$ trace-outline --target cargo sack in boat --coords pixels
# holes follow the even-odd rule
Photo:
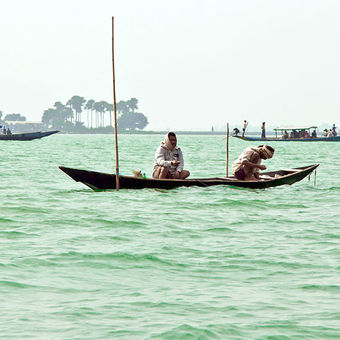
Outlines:
[[[143,176],[141,172],[141,170],[133,170],[133,175],[134,177],[138,177],[143,178]]]

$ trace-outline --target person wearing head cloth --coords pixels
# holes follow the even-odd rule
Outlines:
[[[239,180],[252,179],[259,179],[259,170],[265,170],[267,166],[261,165],[261,159],[265,160],[273,157],[275,149],[267,145],[261,145],[256,148],[251,147],[244,150],[235,162],[233,163],[232,168],[233,175]]]
[[[160,145],[157,149],[155,154],[155,158],[152,177],[155,178],[159,178],[163,179],[167,178],[178,179],[183,179],[187,178],[190,174],[189,170],[184,170],[184,164],[183,155],[181,149],[177,145],[177,140],[176,136],[174,132],[169,132],[165,137],[164,141],[162,141]]]

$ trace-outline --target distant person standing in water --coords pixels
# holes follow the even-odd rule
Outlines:
[[[244,122],[242,132],[242,137],[244,137],[245,133],[248,123],[245,119]]]
[[[265,122],[263,122],[261,128],[262,131],[261,138],[264,139],[266,138],[265,127]]]
[[[240,180],[255,179],[259,179],[259,170],[265,170],[267,166],[261,165],[261,159],[265,160],[273,157],[275,149],[267,145],[261,145],[256,148],[253,147],[245,149],[234,163],[233,162],[232,169],[233,175]]]
[[[177,140],[176,136],[174,132],[169,132],[165,137],[164,141],[162,141],[160,146],[156,149],[155,158],[153,172],[152,177],[155,178],[166,179],[164,178],[177,179],[183,179],[187,178],[191,173],[187,170],[183,170],[184,164],[183,155],[181,149],[177,145]]]

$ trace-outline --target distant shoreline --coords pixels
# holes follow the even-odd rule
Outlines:
[[[178,135],[212,135],[210,136],[217,135],[221,135],[226,136],[226,131],[180,131],[172,130]],[[170,131],[121,131],[117,133],[119,134],[117,135],[164,135]],[[113,132],[88,132],[90,131],[82,132],[75,132],[73,133],[60,131],[60,133],[65,134],[113,134]],[[260,136],[262,132],[246,132],[245,136]],[[274,132],[273,132],[268,131],[267,135],[275,135]],[[230,137],[231,136],[231,132],[229,132]]]

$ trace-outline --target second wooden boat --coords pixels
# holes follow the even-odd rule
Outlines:
[[[326,137],[306,138],[289,138],[285,139],[273,137],[264,138],[256,137],[249,137],[235,136],[231,136],[233,137],[241,139],[245,141],[255,141],[262,142],[262,143],[274,141],[287,142],[291,141],[294,142],[316,142],[320,141],[329,142],[336,142],[340,141],[340,136],[332,137]]]
[[[24,133],[18,134],[0,135],[0,140],[11,140],[28,141],[41,138],[46,137],[59,132],[60,131],[55,130],[55,131],[40,132]]]
[[[265,137],[267,138],[232,135],[233,137],[248,141],[270,142],[273,141],[291,141],[310,142],[325,141],[329,142],[333,142],[340,141],[340,136],[335,136],[331,134],[330,136],[321,136],[317,137],[316,131],[317,127],[315,126],[305,126],[301,127],[279,127],[274,129],[275,137]]]

